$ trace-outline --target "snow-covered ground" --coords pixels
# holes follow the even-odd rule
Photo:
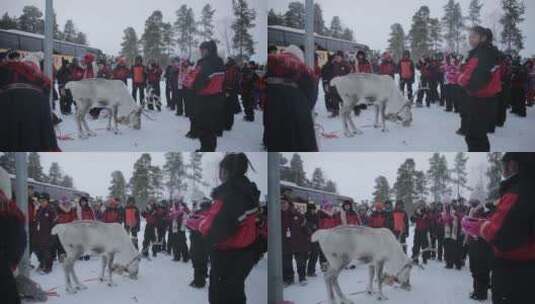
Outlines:
[[[341,117],[330,118],[325,106],[323,91],[321,89],[315,109],[317,113],[315,120],[320,151],[419,151],[423,152],[432,151],[452,152],[457,151],[467,151],[467,146],[463,137],[455,133],[460,125],[460,118],[458,114],[444,111],[444,108],[434,104],[429,108],[422,108],[412,107],[413,121],[410,127],[405,127],[391,122],[387,122],[388,131],[384,133],[379,129],[372,128],[375,121],[375,108],[370,107],[367,111],[362,111],[360,117],[353,117],[355,124],[364,134],[349,138],[344,136]],[[526,152],[535,150],[534,132],[535,128],[535,108],[528,108],[527,118],[520,118],[515,115],[508,113],[507,120],[504,128],[497,128],[496,133],[489,136],[492,151],[522,151]],[[329,135],[335,134],[335,138],[322,136],[321,133]]]
[[[412,291],[406,291],[396,287],[384,286],[382,290],[388,301],[378,301],[375,295],[371,296],[365,293],[368,281],[368,265],[359,265],[356,269],[343,271],[338,279],[343,292],[355,303],[419,304],[457,304],[490,303],[490,300],[486,302],[477,302],[469,299],[469,294],[472,290],[472,278],[467,266],[460,270],[445,269],[444,264],[430,259],[424,270],[414,267],[411,273],[411,279]],[[318,265],[318,276],[314,278],[308,278],[306,286],[293,285],[284,289],[284,298],[288,301],[292,301],[296,304],[327,304],[327,295],[324,281]],[[411,252],[413,231],[411,231],[411,235],[408,241],[408,251]],[[377,290],[376,281],[373,289]],[[359,293],[353,295],[350,293]]]
[[[55,261],[53,270],[50,274],[42,275],[32,270],[31,277],[45,290],[52,290],[57,292],[60,296],[50,296],[47,303],[54,304],[100,304],[104,303],[127,304],[173,304],[177,303],[200,304],[208,304],[208,285],[202,289],[196,289],[188,286],[193,278],[193,269],[191,263],[173,262],[171,256],[160,254],[150,261],[142,258],[138,280],[133,280],[115,273],[114,280],[117,286],[109,288],[106,283],[102,283],[96,279],[100,275],[101,263],[100,257],[92,257],[90,261],[78,261],[75,265],[75,269],[78,276],[88,288],[73,295],[66,293],[62,266]],[[247,303],[254,304],[265,304],[267,297],[267,258],[264,258],[255,266],[246,281],[246,287]],[[141,229],[139,243],[141,247],[143,236],[143,231]],[[32,255],[32,264],[37,265],[36,258]]]
[[[163,81],[161,84],[163,112],[152,111],[147,114],[155,121],[142,117],[142,125],[141,130],[136,130],[123,125],[119,126],[121,133],[117,135],[112,132],[106,130],[108,120],[104,118],[94,121],[88,116],[87,120],[90,127],[96,132],[97,136],[82,140],[78,138],[78,133],[74,115],[64,116],[63,122],[56,131],[58,136],[66,136],[69,140],[57,140],[62,151],[74,151],[78,152],[93,151],[172,151],[191,152],[200,148],[200,143],[198,139],[190,139],[185,136],[190,127],[189,119],[183,116],[179,117],[165,107],[166,103]],[[222,137],[218,138],[217,151],[233,152],[246,151],[263,151],[262,138],[263,127],[262,122],[262,113],[257,111],[254,122],[247,122],[242,119],[243,113],[235,115],[235,123],[232,131],[225,131]],[[131,90],[129,81],[129,91]]]

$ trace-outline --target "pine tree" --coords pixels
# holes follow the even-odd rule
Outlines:
[[[298,153],[294,153],[290,162],[290,169],[292,177],[291,176],[291,181],[300,186],[304,186],[306,183],[306,174],[304,170],[303,161],[301,157]]]
[[[329,34],[334,38],[342,38],[343,30],[342,24],[339,16],[334,16],[331,21],[329,29]]]
[[[501,41],[507,48],[507,52],[515,52],[517,53],[524,49],[524,37],[521,30],[519,26],[525,19],[523,16],[525,13],[525,5],[523,1],[515,0],[502,0],[502,6],[504,14],[500,20],[500,22],[503,27],[501,35]]]
[[[354,41],[354,35],[352,30],[348,28],[345,28],[340,38],[346,40],[350,41]]]
[[[234,32],[234,35],[232,40],[234,49],[236,50],[240,60],[246,59],[255,54],[254,43],[253,37],[249,31],[255,27],[256,11],[249,8],[246,0],[233,0],[233,11],[235,18],[232,23],[231,27]]]
[[[383,202],[383,203],[390,199],[391,193],[391,189],[388,181],[386,177],[384,176],[378,176],[375,180],[375,188],[374,186],[375,191],[373,193],[375,203],[376,202]]]
[[[325,33],[325,21],[323,17],[323,11],[321,7],[318,3],[314,3],[314,32],[320,35],[324,35]],[[351,37],[353,37],[353,33],[351,30]],[[347,39],[350,40],[354,40],[352,39]]]
[[[337,186],[335,182],[331,180],[328,180],[326,183],[324,190],[324,191],[334,193],[338,193],[337,188]]]
[[[178,152],[169,152],[165,154],[166,161],[163,168],[165,180],[165,185],[169,192],[169,198],[171,199],[174,197],[175,191],[179,193],[187,189],[186,176],[187,173],[183,158],[182,153]]]
[[[453,176],[452,181],[456,186],[457,198],[461,198],[461,189],[466,189],[467,180],[466,165],[468,158],[465,153],[459,151],[456,155],[454,162],[454,167],[452,170]]]
[[[430,13],[429,7],[423,5],[415,14],[412,18],[412,22],[411,29],[409,33],[409,39],[413,58],[420,58],[425,55],[429,54],[430,50],[431,43],[430,31],[429,27]]]
[[[214,29],[215,27],[213,23],[213,19],[215,11],[216,10],[212,8],[210,4],[206,4],[202,9],[201,14],[201,19],[199,23],[199,35],[203,41],[214,40],[218,42],[217,40],[213,38],[214,34]]]
[[[123,42],[122,40],[120,54],[127,60],[128,64],[134,64],[135,57],[139,55],[139,43],[135,29],[131,27],[127,27],[124,31]]]
[[[63,35],[64,40],[70,42],[74,42],[77,37],[77,32],[74,23],[71,19],[68,19],[65,24],[64,26]]]
[[[486,174],[488,179],[487,190],[489,200],[495,200],[500,197],[499,193],[499,189],[502,175],[503,171],[501,160],[502,154],[498,152],[494,153],[488,153],[487,156],[489,164]]]
[[[305,9],[304,5],[302,1],[294,1],[289,3],[287,11],[284,16],[284,22],[286,26],[293,28],[300,29],[304,29]]]
[[[464,23],[465,19],[462,14],[462,10],[460,4],[455,2],[454,0],[449,0],[447,4],[444,7],[444,15],[442,19],[442,22],[445,28],[444,38],[450,51],[454,51],[458,53],[460,49],[460,46],[465,37],[463,32],[465,27]]]
[[[11,174],[15,174],[16,172],[15,156],[15,152],[3,152],[3,155],[0,156],[0,167],[1,167]]]
[[[326,182],[324,174],[322,169],[320,168],[316,168],[313,173],[312,175],[311,186],[314,189],[320,190],[324,190],[326,187]]]
[[[450,176],[448,168],[447,161],[444,155],[440,155],[440,153],[434,153],[432,157],[429,160],[430,166],[427,172],[428,180],[430,185],[429,189],[432,195],[435,202],[439,202],[443,199],[446,194],[450,192],[449,185],[450,180]]]
[[[174,51],[175,42],[174,35],[175,37],[174,29],[171,23],[165,22],[167,23],[162,23],[162,41],[165,52],[165,61],[167,62],[171,56],[171,55]]]
[[[0,29],[10,30],[11,29],[17,29],[18,26],[16,17],[10,17],[8,13],[6,11],[0,20]]]
[[[189,164],[187,168],[189,169],[188,177],[191,181],[193,190],[198,189],[198,184],[204,185],[203,178],[203,174],[202,163],[203,153],[199,152],[193,152],[191,153],[190,154],[190,160]]]
[[[389,44],[388,49],[392,54],[395,61],[399,61],[402,57],[403,53],[406,48],[406,36],[403,28],[401,24],[396,23],[391,26],[391,30],[390,37],[388,41]]]
[[[268,25],[277,25],[281,26],[285,25],[285,23],[284,16],[275,12],[273,9],[270,9],[268,13]]]
[[[149,169],[150,175],[151,190],[150,196],[158,199],[162,197],[162,193],[164,186],[163,177],[163,173],[160,167],[158,166],[150,166],[150,171]]]
[[[432,42],[432,48],[434,52],[438,51],[441,47],[441,43],[443,39],[442,36],[442,28],[439,20],[435,18],[430,18],[429,22],[430,38]]]
[[[418,194],[416,190],[416,174],[415,163],[413,159],[409,158],[398,168],[396,181],[394,184],[393,188],[395,195],[396,200],[401,200],[408,206],[412,206],[415,201]]]
[[[28,155],[28,177],[33,179],[39,182],[46,182],[47,178],[43,171],[43,168],[40,161],[40,155],[36,152],[30,152]]]
[[[145,28],[141,38],[142,45],[144,58],[147,62],[153,60],[160,63],[164,49],[163,36],[162,30],[163,16],[160,10],[156,10],[148,18],[145,23]]]
[[[191,59],[193,47],[198,43],[194,36],[197,34],[197,25],[195,21],[195,17],[192,9],[184,4],[176,12],[177,19],[174,25],[176,29],[176,34],[178,35],[177,42],[178,46],[182,53],[182,54],[186,54]]]
[[[68,175],[64,175],[62,178],[61,182],[58,184],[61,186],[69,188],[73,188],[74,186],[73,178],[72,177]]]
[[[109,193],[109,197],[118,198],[122,201],[126,201],[126,195],[127,187],[126,180],[123,174],[120,170],[116,170],[111,173],[111,177],[110,186],[108,187]]]
[[[18,29],[28,32],[42,34],[44,31],[44,26],[43,13],[37,7],[32,5],[27,5],[29,6],[24,6],[22,14],[18,17]]]
[[[135,162],[134,167],[133,175],[130,179],[129,184],[130,191],[132,195],[140,206],[144,207],[153,192],[151,180],[151,156],[147,153],[143,153],[139,159]]]
[[[416,201],[425,201],[426,198],[428,194],[427,182],[425,174],[423,171],[416,171],[415,174],[415,178],[414,182],[416,195]]]
[[[53,35],[54,39],[63,40],[63,33],[59,28],[59,26],[57,22],[57,17],[55,12],[54,11],[53,18]]]
[[[469,22],[471,27],[482,24],[481,23],[481,10],[483,6],[483,2],[482,4],[480,0],[471,0],[470,4],[469,5],[469,12],[467,18]]]
[[[61,169],[58,163],[57,162],[53,162],[50,167],[49,169],[48,180],[49,183],[55,185],[60,185],[61,182],[63,178]]]
[[[75,43],[84,45],[88,45],[87,37],[85,33],[82,32],[78,32],[76,37],[73,42]]]

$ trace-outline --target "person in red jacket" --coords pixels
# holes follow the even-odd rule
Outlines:
[[[375,206],[371,209],[371,212],[368,218],[368,226],[372,228],[381,228],[386,227],[386,214],[384,208],[384,204],[381,202],[376,202]]]
[[[428,250],[429,248],[429,220],[425,206],[421,206],[416,209],[415,214],[411,218],[411,222],[415,223],[415,230],[412,252],[412,258],[415,263],[419,263],[420,251],[423,251],[421,255],[422,255],[423,263],[427,264],[430,254]]]
[[[98,78],[111,79],[112,75],[111,71],[105,59],[101,59],[98,63],[98,71],[96,77]]]
[[[138,55],[135,59],[135,64],[132,66],[130,74],[132,75],[132,96],[137,102],[137,93],[139,90],[139,97],[140,103],[144,108],[145,96],[145,87],[147,80],[147,72],[145,66],[143,65],[143,61],[142,56]]]
[[[97,71],[95,71],[94,63],[95,57],[94,55],[90,53],[86,53],[84,56],[82,63],[83,63],[84,69],[83,67],[83,72],[82,79],[86,79],[95,78],[97,73]]]
[[[353,202],[349,200],[345,200],[342,204],[342,208],[339,214],[340,220],[340,224],[343,225],[361,225],[361,222],[359,218],[359,215],[354,211],[353,206]]]
[[[404,252],[407,253],[407,247],[406,240],[409,235],[409,218],[407,213],[405,210],[403,201],[397,199],[395,206],[395,208],[392,214],[393,220],[393,232],[396,237],[400,242],[402,246]]]
[[[161,97],[160,84],[161,76],[163,72],[158,63],[153,60],[149,63],[149,67],[147,71],[147,79],[148,85],[152,88],[153,92],[153,94],[159,97],[160,98]],[[156,104],[157,111],[161,111],[161,102]],[[148,107],[149,110],[154,110],[153,104],[149,104]]]
[[[383,52],[381,63],[379,67],[379,74],[382,75],[387,75],[393,78],[394,79],[395,78],[396,66],[393,60],[391,53],[387,52],[385,52],[384,54]]]
[[[93,209],[89,205],[87,197],[83,196],[79,198],[77,209],[77,216],[78,220],[87,220],[91,221],[95,220],[95,215]]]
[[[403,52],[403,56],[398,65],[398,72],[400,76],[399,87],[403,94],[405,93],[405,86],[407,89],[408,99],[413,101],[413,84],[415,80],[415,70],[414,63],[411,59],[410,51],[406,50]]]
[[[135,201],[135,197],[130,197],[127,199],[126,206],[124,212],[124,226],[127,233],[131,238],[133,244],[136,249],[138,249],[138,240],[137,235],[140,229],[140,213]]]
[[[340,218],[334,207],[332,203],[327,201],[323,201],[320,208],[318,212],[319,220],[319,229],[330,229],[335,227],[339,225]],[[319,253],[320,267],[323,272],[328,269],[328,265],[327,260],[324,255],[321,249]]]
[[[156,228],[157,236],[156,241],[157,243],[156,250],[158,253],[163,251],[163,252],[167,251],[166,237],[167,229],[169,223],[168,219],[168,214],[167,201],[160,201],[156,206],[156,218],[157,216],[156,224]]]
[[[145,228],[144,235],[144,239],[142,245],[142,253],[144,257],[148,257],[149,253],[149,246],[152,242],[152,247],[153,257],[157,257],[157,248],[155,243],[157,242],[156,230],[157,224],[157,211],[158,213],[156,202],[154,199],[151,199],[148,204],[146,208],[142,212],[142,217],[145,218],[146,223]]]
[[[296,260],[298,278],[300,284],[306,284],[306,263],[307,253],[309,250],[310,242],[308,242],[309,236],[306,231],[305,223],[306,224],[304,215],[294,208],[293,204],[285,197],[281,199],[281,224],[283,256],[283,281],[286,286],[292,285],[294,282],[294,276],[293,261]]]
[[[130,69],[127,67],[126,63],[126,59],[123,57],[118,57],[117,59],[117,63],[115,67],[112,71],[112,79],[120,80],[124,82],[125,86],[127,84],[127,80],[130,73]]]
[[[479,235],[491,245],[495,256],[492,267],[492,299],[494,304],[503,304],[524,303],[533,296],[533,283],[535,276],[535,186],[535,153],[506,153],[502,159],[504,180],[500,186],[500,199],[493,214],[488,220],[483,222],[479,230]]]
[[[257,236],[256,218],[258,210],[260,193],[255,184],[248,179],[246,175],[249,165],[249,161],[245,153],[230,153],[225,156],[219,165],[219,176],[222,183],[212,191],[213,203],[208,212],[208,216],[199,223],[199,230],[206,240],[211,251],[210,258],[211,267],[210,271],[209,304],[224,304],[228,303],[245,304],[246,300],[244,285],[245,281],[257,260],[257,250],[256,246]]]
[[[372,73],[372,67],[369,61],[368,61],[366,53],[363,51],[359,50],[356,57],[357,61],[355,63],[355,72],[360,73]]]
[[[486,152],[490,151],[490,144],[487,135],[492,120],[493,106],[498,95],[502,89],[501,84],[501,75],[498,63],[499,53],[498,49],[492,45],[493,36],[491,31],[480,26],[476,26],[470,31],[469,41],[472,48],[470,52],[465,65],[461,68],[461,72],[458,79],[458,84],[464,88],[469,96],[466,103],[467,127],[465,137],[469,152]]]
[[[76,220],[76,211],[71,202],[66,197],[62,197],[62,198],[57,207],[56,216],[56,224],[65,224],[70,223]],[[65,255],[65,251],[57,235],[54,235],[54,251],[53,255],[55,256],[57,255],[59,261],[63,261]]]
[[[122,215],[119,209],[119,202],[117,198],[110,198],[102,215],[102,221],[105,223],[122,223]]]

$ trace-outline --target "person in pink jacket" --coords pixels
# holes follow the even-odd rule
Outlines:
[[[459,97],[459,87],[457,83],[457,79],[459,75],[459,62],[455,54],[448,54],[445,59],[443,66],[444,74],[444,96],[446,103],[446,111],[448,112],[455,111],[457,114],[459,111],[459,103],[458,105]]]

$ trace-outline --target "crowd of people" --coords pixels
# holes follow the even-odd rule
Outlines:
[[[259,193],[255,184],[246,177],[250,162],[242,152],[237,154],[227,154],[220,164],[220,176],[222,184],[213,190],[212,197],[194,201],[189,205],[181,198],[171,201],[150,199],[144,208],[132,197],[128,197],[125,204],[118,198],[110,198],[104,203],[99,200],[90,203],[90,198],[82,197],[70,200],[65,197],[54,201],[47,192],[34,192],[30,186],[28,203],[29,243],[29,254],[35,253],[39,262],[35,271],[44,275],[52,271],[55,260],[62,262],[65,252],[57,236],[51,234],[53,227],[58,224],[65,224],[80,220],[96,221],[121,224],[131,239],[134,247],[149,261],[159,255],[171,256],[173,261],[191,262],[193,269],[193,276],[190,286],[194,288],[204,288],[209,279],[209,304],[246,303],[244,283],[251,270],[267,250],[266,208],[259,207]],[[138,234],[143,229],[143,241],[139,245]],[[81,256],[80,260],[89,260],[90,256]]]
[[[496,128],[505,125],[508,110],[519,117],[526,117],[526,107],[532,107],[535,102],[535,73],[533,57],[526,59],[499,51],[493,44],[494,37],[490,29],[477,26],[471,30],[469,41],[471,49],[465,59],[462,54],[440,52],[422,57],[415,61],[408,50],[404,51],[402,57],[396,62],[390,52],[383,53],[381,57],[374,56],[369,60],[366,52],[359,50],[355,56],[339,51],[328,55],[327,62],[320,67],[318,57],[314,69],[308,68],[304,63],[303,51],[292,46],[280,52],[275,48],[270,48],[267,79],[269,94],[270,129],[269,136],[274,138],[269,151],[317,151],[317,146],[314,136],[314,125],[311,120],[318,95],[316,86],[321,85],[324,93],[325,107],[332,117],[338,117],[342,101],[335,87],[331,86],[331,79],[353,73],[370,73],[389,76],[398,80],[399,88],[418,107],[429,106],[436,104],[443,107],[445,111],[459,113],[460,121],[457,133],[465,137],[469,152],[483,152],[491,150],[487,133],[494,133]],[[356,116],[365,107],[355,108]],[[415,92],[413,86],[418,79]]]
[[[283,279],[285,286],[294,284],[297,280],[301,285],[305,285],[308,277],[315,277],[318,263],[322,271],[327,271],[328,264],[318,244],[310,241],[311,236],[317,229],[330,229],[342,225],[359,225],[375,228],[388,228],[398,240],[404,252],[410,256],[415,264],[421,263],[427,264],[431,259],[444,264],[444,268],[461,270],[467,263],[473,278],[473,290],[469,297],[475,300],[487,300],[489,288],[492,288],[493,304],[522,303],[521,299],[529,298],[529,289],[526,282],[535,278],[533,267],[535,259],[533,191],[528,185],[534,178],[535,161],[533,153],[508,153],[503,157],[504,177],[500,190],[501,198],[497,201],[489,201],[476,195],[468,200],[462,198],[452,200],[448,202],[418,203],[412,215],[407,214],[403,201],[375,202],[372,207],[364,203],[358,205],[349,200],[342,202],[340,206],[325,201],[318,206],[314,202],[298,203],[293,202],[291,193],[284,193],[281,198],[281,210],[283,258]],[[408,231],[414,231],[411,253],[407,251],[407,240],[410,236]],[[507,268],[515,273],[507,273]]]
[[[75,105],[71,92],[64,87],[68,82],[96,78],[122,80],[126,86],[130,77],[132,97],[141,107],[158,111],[162,110],[161,82],[163,82],[167,109],[190,119],[190,129],[186,137],[200,140],[201,146],[199,150],[207,152],[215,151],[217,146],[217,137],[221,137],[224,131],[229,131],[233,129],[235,115],[243,111],[245,121],[251,122],[255,120],[255,110],[259,109],[262,103],[264,87],[261,75],[262,67],[253,61],[240,63],[229,57],[225,62],[219,57],[216,42],[207,40],[199,45],[201,57],[195,64],[188,59],[177,57],[172,58],[164,70],[157,60],[150,59],[144,64],[144,58],[139,54],[130,66],[125,57],[119,56],[114,60],[104,57],[98,58],[93,54],[87,53],[80,59],[74,58],[70,61],[63,57],[60,68],[54,69],[52,80],[42,74],[43,64],[39,67],[25,59],[20,52],[13,50],[0,54],[0,86],[3,99],[25,99],[25,103],[30,103],[40,117],[50,116],[50,112],[54,110],[59,99],[59,111],[64,115],[72,114]],[[5,112],[7,117],[14,117],[10,120],[1,119],[12,124],[11,132],[36,137],[39,132],[34,132],[29,126],[43,126],[47,128],[44,143],[37,141],[17,142],[11,139],[18,136],[1,136],[7,140],[2,143],[2,151],[33,151],[58,150],[53,128],[48,125],[61,123],[61,118],[54,114],[52,123],[25,117],[19,112],[23,110],[17,102]],[[98,119],[102,108],[94,108],[89,112],[94,119]],[[46,101],[51,88],[53,92],[52,110]],[[23,124],[18,124],[12,120],[23,121]]]

